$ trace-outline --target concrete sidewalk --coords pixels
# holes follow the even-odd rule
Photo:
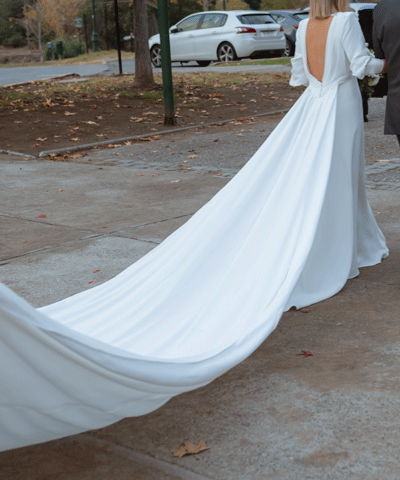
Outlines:
[[[338,295],[309,308],[307,313],[292,311],[285,313],[278,327],[251,357],[208,386],[175,398],[157,411],[143,417],[126,419],[106,428],[43,444],[0,453],[0,480],[7,480],[157,480],[189,480],[193,479],[244,480],[346,479],[367,480],[400,478],[400,437],[398,415],[400,407],[400,329],[399,325],[400,205],[400,162],[393,160],[368,166],[368,194],[377,219],[387,238],[391,255],[381,265],[363,270],[358,278],[350,281]],[[92,160],[79,159],[82,163],[57,163],[45,160],[24,161],[16,157],[0,156],[0,227],[2,233],[0,251],[0,280],[36,306],[45,305],[108,280],[149,251],[184,222],[230,180],[233,173],[211,165],[188,169],[183,161],[144,165],[132,158],[128,148],[121,148],[119,163],[111,165],[98,153],[93,152]],[[186,440],[197,444],[203,438],[210,449],[200,454],[177,459],[170,452]],[[306,358],[297,355],[302,350],[311,350],[315,356]],[[232,136],[231,149],[235,150],[242,139]]]

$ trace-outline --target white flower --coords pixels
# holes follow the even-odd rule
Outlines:
[[[368,85],[371,86],[376,86],[380,79],[380,76],[378,75],[371,75],[369,76],[368,77]]]

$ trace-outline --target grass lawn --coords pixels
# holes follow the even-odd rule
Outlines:
[[[83,54],[76,57],[60,60],[48,61],[41,63],[15,64],[8,64],[0,65],[0,68],[6,68],[47,66],[57,66],[91,64],[103,64],[110,60],[118,60],[118,53],[116,49],[107,51],[91,52],[88,54]],[[134,58],[134,54],[130,52],[122,51],[122,59],[130,59]]]
[[[251,65],[289,65],[292,58],[288,57],[280,57],[278,58],[267,59],[253,60],[249,60],[233,62],[223,63],[217,65],[215,65],[219,67]]]

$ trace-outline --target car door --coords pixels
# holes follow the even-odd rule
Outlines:
[[[228,15],[220,13],[208,13],[204,14],[199,29],[194,32],[194,39],[196,55],[196,60],[212,60],[217,59],[217,48],[220,42],[223,31],[223,27],[227,21]]]
[[[202,14],[197,14],[187,17],[170,29],[170,36],[171,58],[172,61],[185,61],[196,60],[195,53],[194,32],[197,30]],[[176,34],[171,32],[176,31]]]

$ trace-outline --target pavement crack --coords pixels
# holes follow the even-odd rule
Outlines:
[[[106,440],[87,434],[80,434],[80,436],[87,440],[97,444],[102,447],[106,446],[116,453],[137,463],[157,469],[168,474],[178,476],[183,480],[214,480],[213,477],[204,476],[182,467],[157,458],[152,456],[135,451],[125,446],[119,445],[111,441]]]
[[[195,213],[190,213],[168,218],[153,222],[144,223],[123,229],[110,232],[103,233],[91,232],[91,234],[82,237],[69,240],[55,244],[21,253],[10,256],[0,257],[0,265],[5,264],[12,260],[34,254],[40,253],[73,243],[83,242],[92,239],[104,238],[114,236],[153,244],[158,245],[159,243],[149,240],[138,238],[125,237],[120,234],[142,227],[155,225],[172,220],[191,216]],[[14,218],[18,217],[12,217],[0,213],[0,216]],[[61,225],[52,225],[55,226],[63,226]],[[41,224],[45,222],[37,222]],[[73,226],[68,228],[74,228]]]

